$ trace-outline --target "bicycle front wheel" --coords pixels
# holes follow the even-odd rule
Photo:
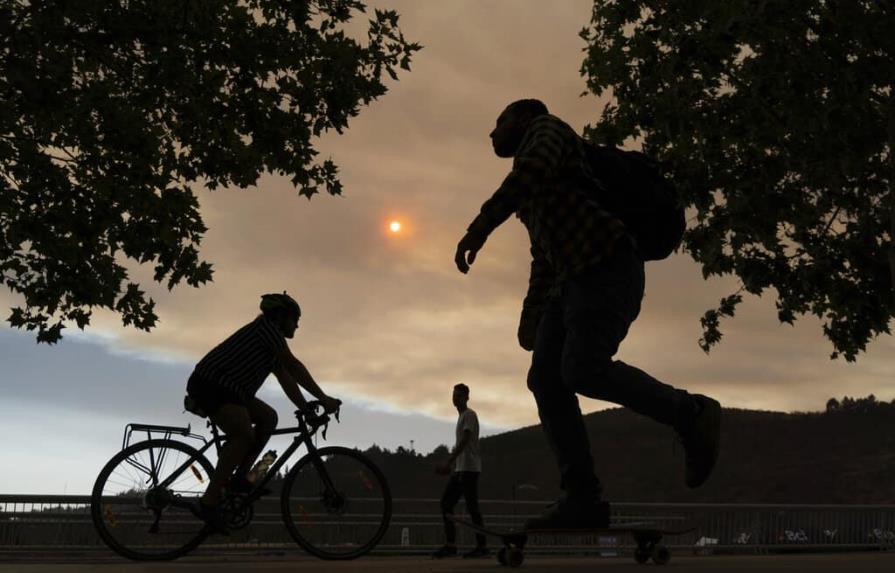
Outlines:
[[[343,447],[334,446],[322,448],[301,458],[284,480],[281,502],[281,509],[287,530],[299,545],[311,554],[322,559],[354,559],[368,552],[378,544],[388,528],[392,510],[392,500],[387,482],[380,469],[358,451]]]
[[[179,441],[158,439],[136,443],[116,454],[100,472],[93,489],[91,500],[91,514],[96,530],[107,546],[120,555],[133,560],[168,560],[182,556],[197,546],[208,535],[204,522],[195,517],[188,508],[189,504],[197,501],[208,485],[213,468],[210,462],[194,448]]]

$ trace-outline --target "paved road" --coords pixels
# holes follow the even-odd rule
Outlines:
[[[639,567],[629,558],[542,557],[532,556],[517,570],[505,569],[499,566],[494,559],[465,560],[457,559],[434,561],[421,557],[370,557],[350,562],[327,562],[302,556],[253,558],[241,557],[218,558],[190,557],[167,563],[134,563],[111,559],[95,560],[91,562],[68,563],[42,558],[37,562],[20,561],[0,563],[0,573],[151,573],[172,572],[195,573],[279,572],[338,573],[464,573],[468,572],[571,573],[596,571],[600,573],[620,572],[657,571],[654,565],[647,570]],[[895,552],[818,555],[675,557],[668,566],[668,571],[678,573],[691,571],[733,573],[760,571],[764,573],[855,573],[895,571]]]

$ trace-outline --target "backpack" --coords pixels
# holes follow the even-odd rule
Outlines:
[[[603,184],[603,190],[590,186],[598,194],[596,198],[600,206],[620,218],[636,241],[639,254],[644,261],[665,259],[680,245],[686,226],[684,209],[680,206],[675,188],[662,176],[656,163],[643,153],[619,149],[615,147],[598,145],[583,140],[588,167],[594,177]]]

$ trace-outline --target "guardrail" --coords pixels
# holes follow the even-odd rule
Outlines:
[[[614,522],[650,522],[666,528],[689,522],[697,526],[694,532],[667,538],[666,543],[671,548],[692,550],[696,555],[725,552],[758,553],[790,551],[895,550],[895,505],[715,504],[612,503],[612,513]],[[106,549],[94,531],[90,515],[90,497],[85,495],[0,495],[0,551],[39,550],[79,550]],[[394,500],[393,516],[389,530],[376,551],[380,553],[415,553],[429,551],[443,543],[443,527],[437,499],[398,499]],[[247,528],[228,538],[211,538],[214,548],[270,550],[298,549],[286,532],[280,517],[278,497],[257,501],[254,519]],[[564,535],[534,538],[530,550],[545,552],[597,552],[610,555],[631,552],[631,541],[623,536]],[[508,529],[521,526],[525,519],[538,513],[547,501],[481,500],[485,523],[495,528]],[[472,533],[461,528],[459,542],[466,545],[473,544]]]

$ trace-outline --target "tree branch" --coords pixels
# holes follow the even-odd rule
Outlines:
[[[77,160],[57,156],[50,153],[46,153],[46,154],[50,159],[63,162],[65,163],[74,164],[78,164]]]
[[[21,191],[20,184],[10,175],[4,170],[0,170],[0,174],[5,178],[16,191]]]
[[[829,231],[832,225],[836,220],[840,212],[842,207],[838,206],[823,230],[822,235],[826,235]]]

